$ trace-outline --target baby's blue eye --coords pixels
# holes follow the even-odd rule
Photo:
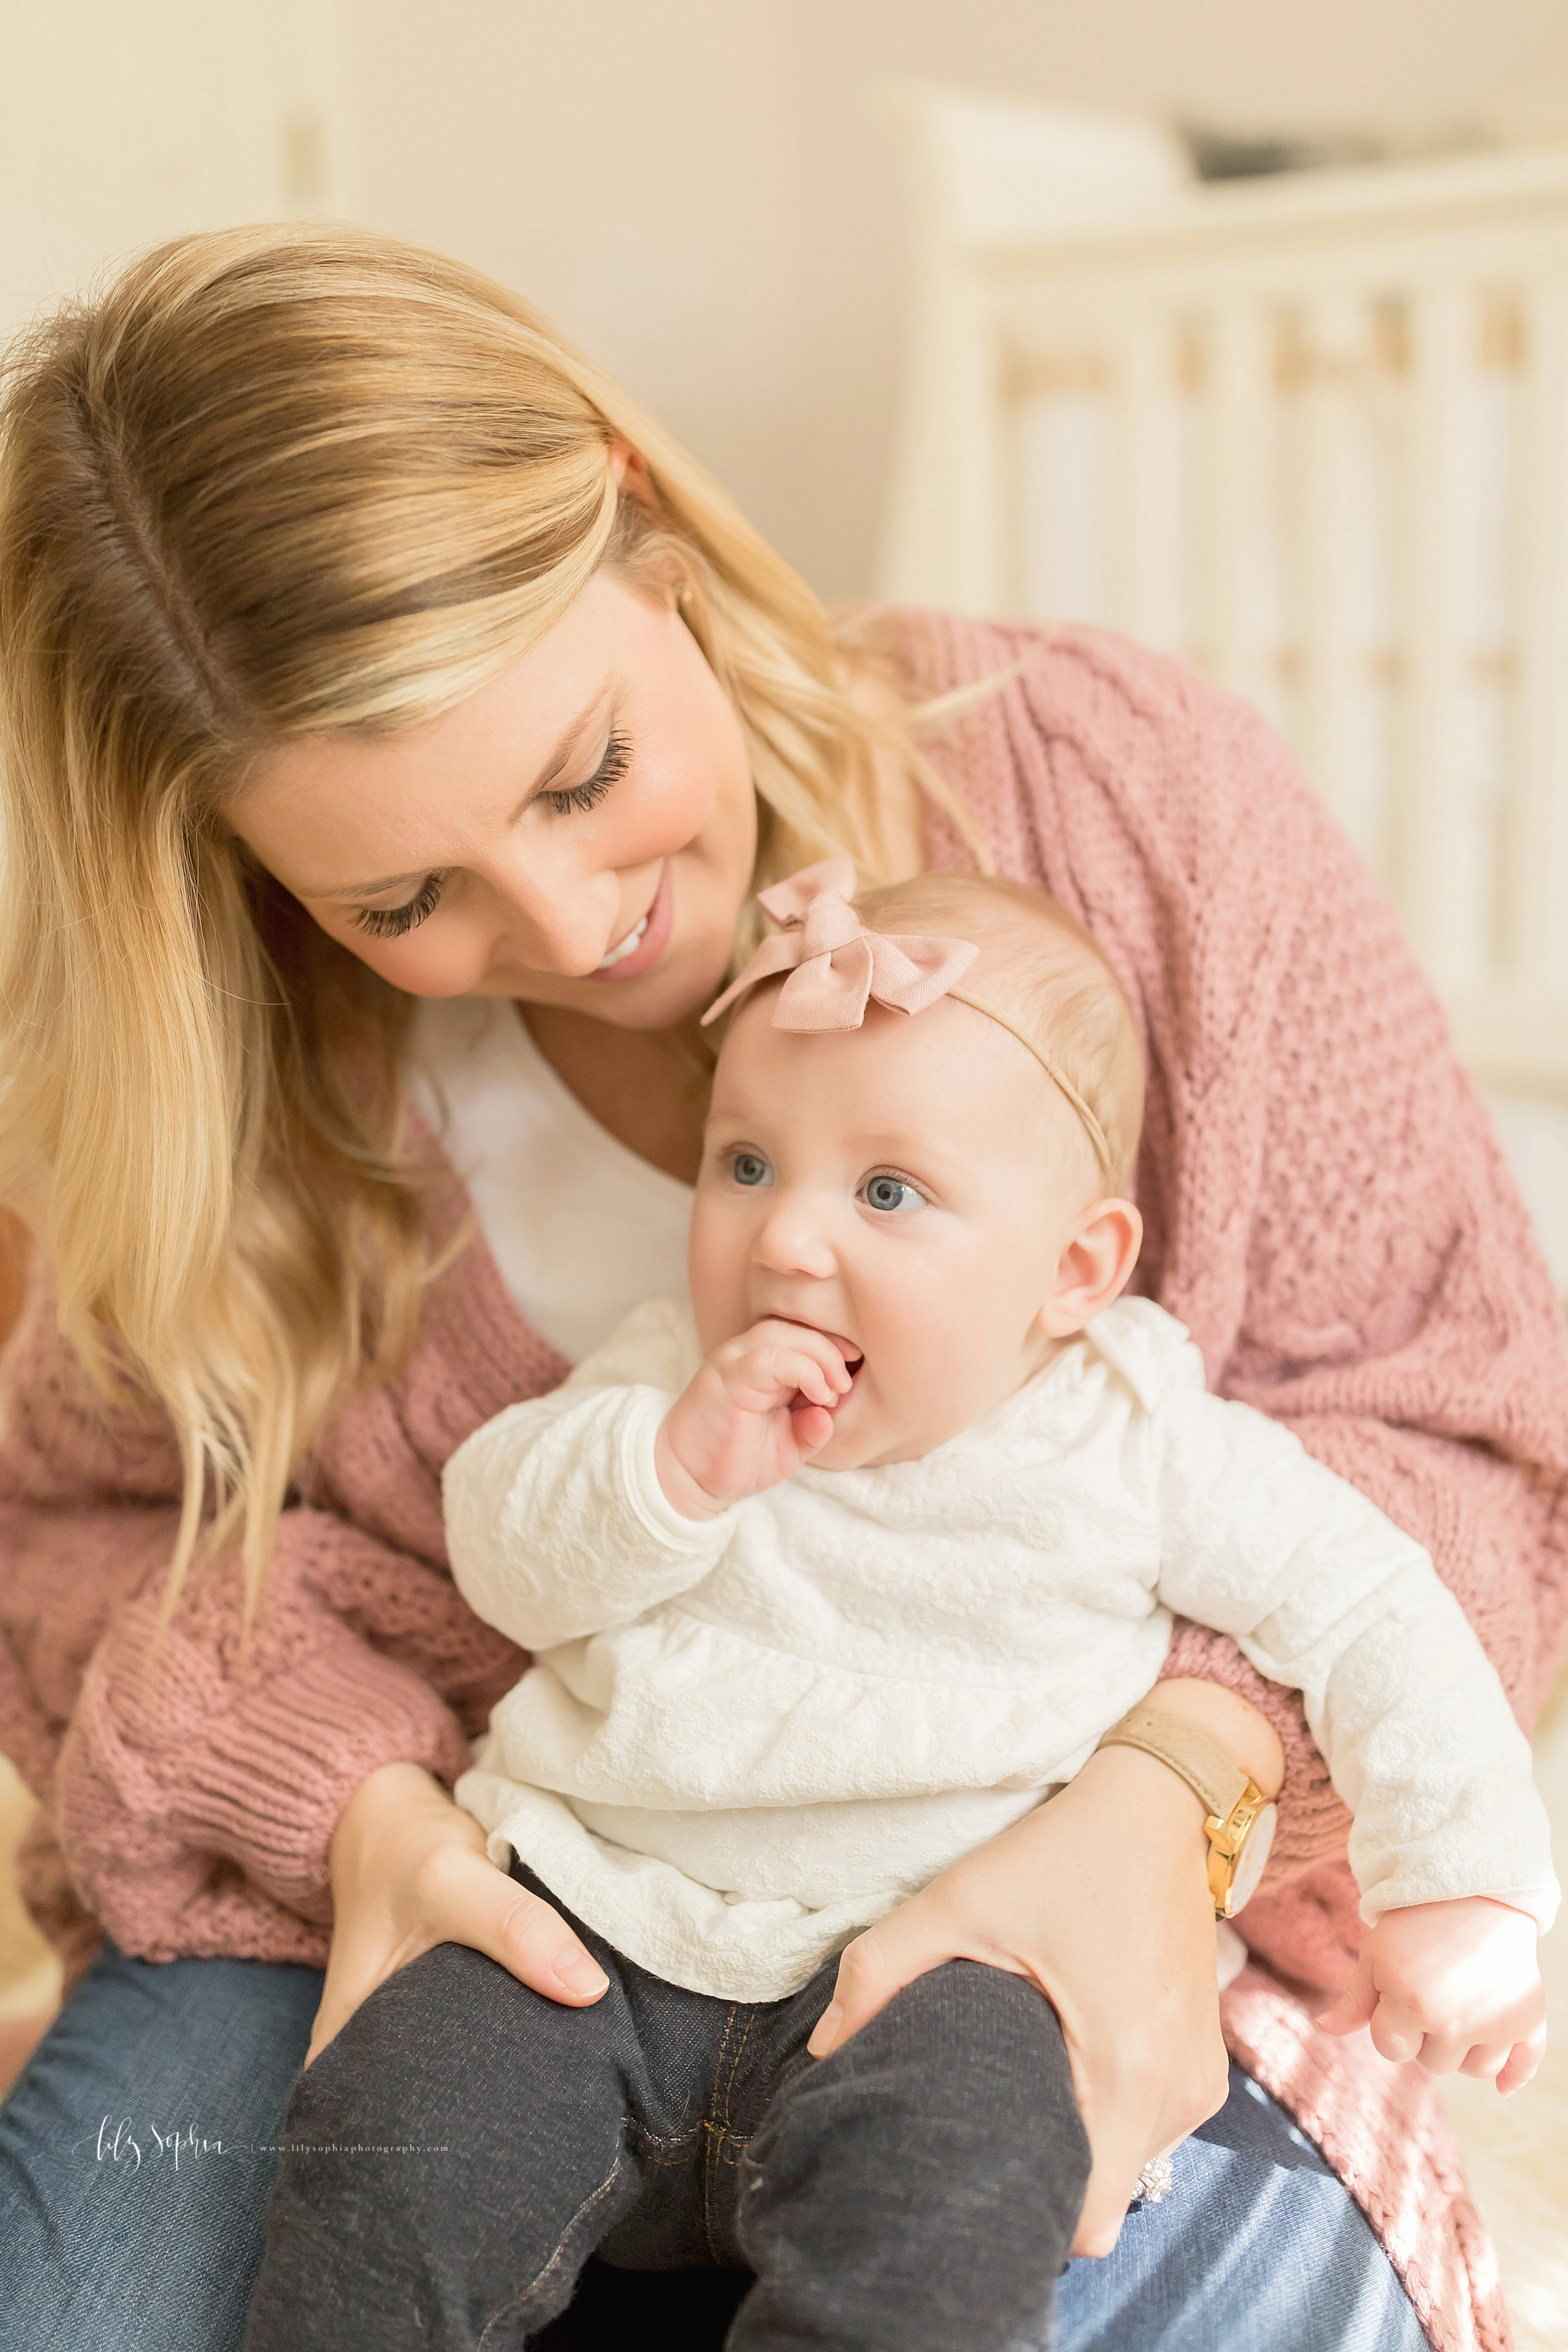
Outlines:
[[[923,1197],[914,1186],[890,1174],[879,1174],[868,1179],[862,1189],[867,1204],[879,1213],[906,1213],[925,1205]]]
[[[767,1161],[761,1156],[752,1152],[742,1151],[735,1154],[731,1164],[735,1182],[745,1187],[758,1187],[771,1183],[771,1170]]]

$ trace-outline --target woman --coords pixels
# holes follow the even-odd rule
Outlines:
[[[35,2345],[237,2344],[288,2083],[395,1968],[443,1939],[466,1943],[561,2001],[595,1997],[567,1925],[495,1869],[446,1794],[517,1654],[461,1609],[445,1570],[437,1476],[454,1445],[506,1401],[550,1384],[630,1300],[675,1281],[705,1086],[694,1021],[730,968],[753,882],[847,851],[867,880],[976,860],[1051,888],[1100,939],[1140,1014],[1152,1081],[1140,1193],[1150,1228],[1145,1284],[1194,1330],[1216,1383],[1278,1413],[1433,1548],[1526,1713],[1538,1700],[1563,1616],[1565,1360],[1546,1275],[1441,1021],[1385,909],[1259,723],[1185,670],[1110,638],[909,616],[837,631],[710,483],[522,304],[455,265],[357,233],[304,228],[188,239],[137,264],[99,304],[44,326],[14,365],[0,486],[0,632],[7,803],[0,1189],[33,1223],[47,1268],[5,1360],[4,1742],[46,1799],[33,1893],[61,1935],[110,1937],[0,2115],[5,2291]],[[840,2037],[943,1958],[983,1958],[1035,1978],[1062,2013],[1095,2168],[1058,2314],[1063,2346],[1415,2345],[1499,2341],[1495,2283],[1418,2070],[1373,2074],[1254,1971],[1228,1997],[1229,2081],[1218,2028],[1202,1829],[1185,1787],[1153,1759],[1118,1750],[850,1949],[839,1981]],[[1283,1800],[1275,1891],[1247,1915],[1253,1948],[1318,1986],[1349,1971],[1344,1823],[1293,1701],[1259,1683],[1226,1642],[1188,1630],[1160,1689]],[[616,2342],[678,2295],[690,2341],[738,2290],[724,2275],[620,2284]],[[1143,2164],[1194,2128],[1170,2198],[1124,2215]],[[410,1093],[446,1133],[456,1172],[404,1108]],[[557,2339],[588,2342],[601,2276]]]

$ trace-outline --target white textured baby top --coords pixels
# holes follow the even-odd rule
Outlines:
[[[510,1000],[456,998],[422,1001],[416,1010],[405,1058],[412,1097],[468,1187],[488,1244],[510,1294],[532,1328],[574,1363],[605,1342],[632,1308],[655,1293],[684,1291],[691,1188],[640,1158],[608,1132],[574,1096],[540,1051]]]
[[[1176,1612],[1234,1635],[1261,1673],[1303,1690],[1309,1724],[1355,1818],[1350,1849],[1367,1918],[1393,1906],[1473,1893],[1506,1898],[1549,1927],[1557,1904],[1545,1813],[1531,1782],[1529,1749],[1468,1621],[1420,1549],[1275,1422],[1205,1392],[1201,1360],[1180,1325],[1148,1301],[1121,1301],[986,1420],[919,1460],[871,1470],[806,1471],[706,1523],[686,1520],[665,1499],[653,1465],[657,1429],[700,1360],[689,1306],[664,1299],[641,1307],[559,1391],[506,1410],[458,1449],[445,1472],[447,1529],[454,1575],[476,1612],[535,1654],[536,1663],[500,1704],[458,1791],[503,1865],[514,1850],[569,1908],[628,1957],[668,1980],[730,2000],[787,1996],[852,1936],[1076,1774],[1104,1731],[1155,1681]]]

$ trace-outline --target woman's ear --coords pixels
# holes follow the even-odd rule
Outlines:
[[[617,435],[611,436],[607,446],[608,464],[618,491],[631,499],[653,518],[661,520],[661,510],[646,460],[626,440]]]
[[[1131,1202],[1118,1197],[1098,1200],[1086,1210],[1058,1259],[1052,1293],[1039,1311],[1040,1327],[1052,1338],[1068,1337],[1079,1331],[1121,1295],[1136,1264],[1143,1233],[1142,1214]]]

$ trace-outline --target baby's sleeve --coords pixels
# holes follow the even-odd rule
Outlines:
[[[1558,1904],[1547,1817],[1531,1779],[1530,1751],[1495,1671],[1458,1603],[1439,1579],[1426,1551],[1276,1422],[1188,1383],[1163,1400],[1159,1411],[1160,1598],[1173,1611],[1230,1634],[1262,1675],[1301,1690],[1308,1723],[1354,1821],[1348,1849],[1365,1921],[1394,1908],[1479,1894],[1510,1903],[1550,1929]]]
[[[479,1429],[450,1456],[443,1478],[445,1525],[453,1577],[475,1613],[526,1648],[537,1651],[622,1623],[700,1581],[717,1562],[730,1538],[733,1511],[697,1523],[678,1514],[663,1496],[655,1467],[654,1444],[668,1406],[700,1360],[688,1307],[664,1299],[640,1307],[555,1391],[509,1408]]]

